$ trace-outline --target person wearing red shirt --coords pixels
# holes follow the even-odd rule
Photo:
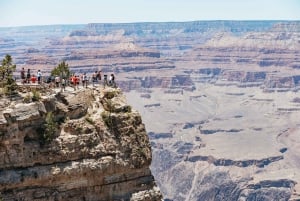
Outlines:
[[[36,75],[32,75],[31,80],[32,83],[35,83],[37,81],[37,77],[34,76]]]

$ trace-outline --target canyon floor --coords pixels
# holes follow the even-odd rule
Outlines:
[[[300,104],[292,101],[299,96],[299,92],[286,92],[264,93],[259,87],[241,88],[234,86],[217,86],[207,83],[197,83],[195,91],[185,91],[173,93],[169,90],[163,89],[151,89],[147,91],[132,91],[126,94],[129,103],[139,110],[150,136],[154,151],[153,156],[152,170],[165,196],[177,200],[199,200],[195,195],[205,192],[205,185],[198,186],[206,175],[213,171],[226,172],[232,181],[243,180],[248,180],[242,187],[244,192],[249,185],[258,183],[262,181],[279,181],[283,180],[300,181],[300,163],[300,142],[299,138],[300,130],[299,118]],[[293,197],[299,199],[300,185],[296,184]]]

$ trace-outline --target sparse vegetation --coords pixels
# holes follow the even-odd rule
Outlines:
[[[23,102],[26,103],[28,103],[38,101],[42,98],[41,97],[40,91],[36,90],[38,89],[33,89],[31,93],[25,94],[27,95],[23,98]]]
[[[32,101],[39,101],[41,98],[40,92],[38,90],[34,89],[32,92]]]
[[[30,103],[32,99],[31,98],[30,94],[28,94],[23,98],[23,102],[26,103]]]
[[[16,67],[17,66],[12,63],[12,58],[11,56],[7,54],[2,61],[0,68],[0,88],[2,88],[2,90],[3,94],[8,95],[16,94],[17,86],[15,79],[13,77],[13,72],[15,71]]]
[[[54,76],[60,76],[61,78],[68,77],[70,76],[70,72],[68,64],[64,61],[63,60],[60,64],[51,71],[51,75]]]
[[[41,134],[40,139],[41,139],[41,143],[44,144],[51,142],[55,137],[56,129],[57,125],[54,119],[52,112],[48,112],[46,117],[46,121],[43,128],[40,130]]]

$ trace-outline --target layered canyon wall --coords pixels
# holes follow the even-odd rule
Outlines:
[[[151,149],[148,137],[140,115],[127,104],[125,98],[120,90],[111,88],[107,89],[94,88],[84,89],[74,92],[72,88],[64,92],[46,90],[39,101],[30,101],[34,95],[29,92],[29,86],[25,86],[24,93],[20,93],[11,100],[1,97],[0,142],[0,196],[1,200],[26,200],[30,201],[37,200],[87,200],[91,201],[108,200],[161,200],[162,197],[149,168],[151,161]],[[29,103],[24,103],[24,98]]]

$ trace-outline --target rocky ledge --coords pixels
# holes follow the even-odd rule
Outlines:
[[[0,200],[31,200],[59,200],[63,201],[70,200],[74,201],[81,200],[95,201],[108,200],[147,200],[151,201],[162,200],[162,196],[156,184],[149,167],[151,160],[151,147],[140,115],[127,104],[125,98],[119,89],[105,88],[89,88],[76,91],[69,91],[53,93],[48,92],[44,94],[36,91],[23,93],[19,93],[12,101],[2,97],[0,109]]]

